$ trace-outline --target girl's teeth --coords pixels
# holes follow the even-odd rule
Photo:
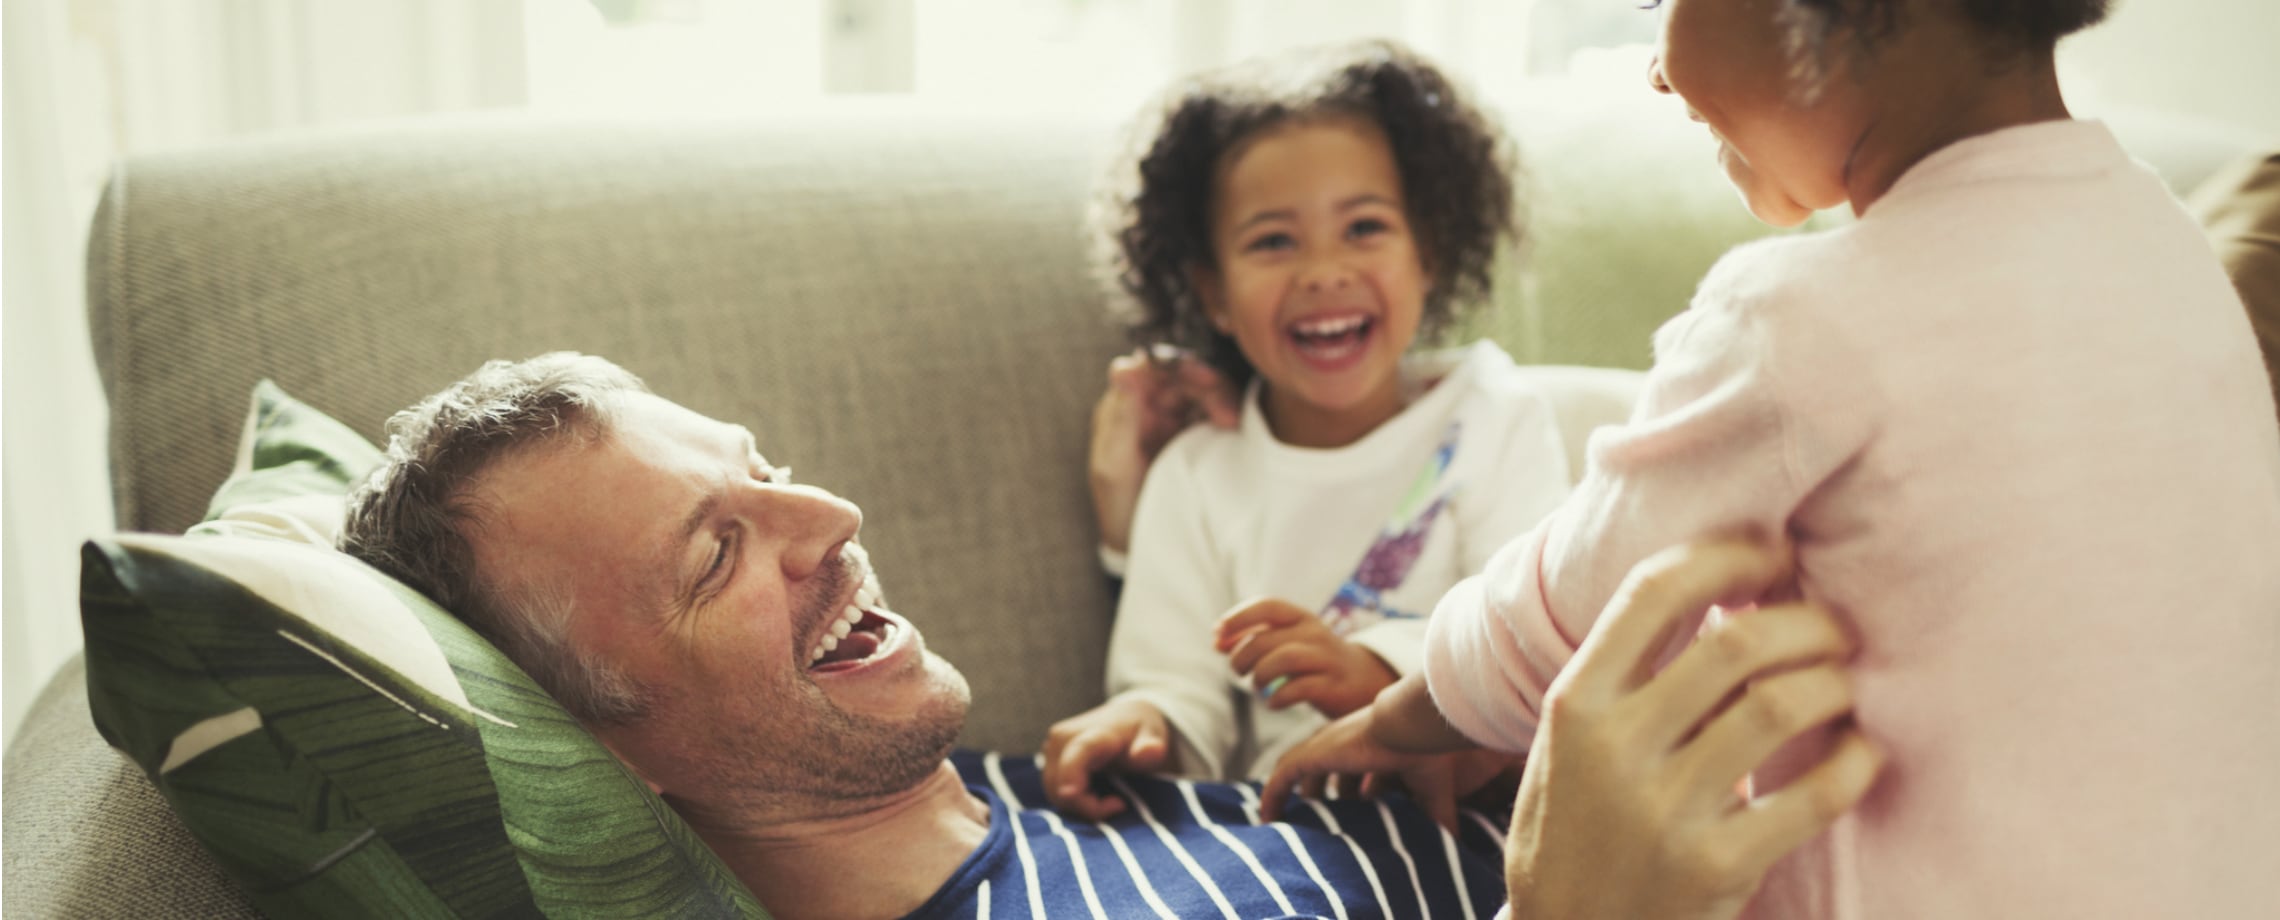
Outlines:
[[[1359,328],[1363,321],[1363,317],[1348,317],[1341,319],[1325,320],[1302,323],[1298,326],[1301,332],[1312,335],[1323,336],[1343,333]]]

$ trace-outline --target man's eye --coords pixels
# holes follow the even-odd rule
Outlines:
[[[708,581],[726,568],[736,541],[736,534],[732,532],[724,536],[718,544],[715,555],[704,574]]]

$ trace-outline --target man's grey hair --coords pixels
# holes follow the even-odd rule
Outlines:
[[[339,548],[427,596],[484,635],[581,721],[597,725],[620,724],[642,717],[648,705],[644,688],[604,662],[571,647],[568,633],[575,606],[566,589],[554,584],[509,584],[487,576],[477,567],[468,534],[485,526],[491,510],[471,488],[482,474],[505,457],[568,438],[590,442],[607,434],[613,400],[623,395],[649,392],[640,378],[602,358],[570,352],[553,352],[518,362],[495,360],[389,420],[387,460],[352,495]]]

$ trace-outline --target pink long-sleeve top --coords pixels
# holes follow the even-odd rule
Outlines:
[[[2101,123],[2031,124],[1965,140],[1927,156],[1853,225],[1753,243],[1730,252],[1706,277],[1689,309],[1656,333],[1656,363],[1632,420],[1592,436],[1585,480],[1557,511],[1445,597],[1432,620],[1425,665],[1433,698],[1455,726],[1483,745],[1516,751],[1530,744],[1543,695],[1631,567],[1656,550],[1703,535],[1752,528],[1795,540],[1801,592],[1845,617],[1863,642],[1852,667],[1859,723],[1890,759],[1864,803],[1773,869],[1747,916],[1870,918],[2280,917],[2280,430],[2246,315],[2202,236],[2152,173],[2130,160]],[[1827,749],[1822,734],[1793,745],[1754,777],[1761,793],[1778,787]]]

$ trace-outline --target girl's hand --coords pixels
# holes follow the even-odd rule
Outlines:
[[[1135,700],[1111,700],[1089,711],[1058,722],[1050,728],[1042,751],[1044,763],[1042,781],[1049,802],[1060,811],[1086,820],[1101,821],[1123,812],[1128,806],[1121,798],[1096,793],[1091,786],[1097,773],[1110,769],[1150,773],[1170,767],[1170,729],[1161,712],[1151,705]]]
[[[1140,349],[1111,360],[1107,386],[1094,410],[1088,474],[1103,546],[1118,552],[1126,551],[1139,489],[1154,458],[1172,437],[1200,419],[1220,428],[1234,429],[1238,421],[1237,395],[1225,379],[1205,362],[1182,350],[1161,346],[1154,350]]]
[[[1635,568],[1577,653],[1546,693],[1541,724],[1520,788],[1506,854],[1513,918],[1731,918],[1743,908],[1773,863],[1822,831],[1866,795],[1883,757],[1846,719],[1853,703],[1842,664],[1854,651],[1851,640],[1828,611],[1804,603],[1768,607],[1723,618],[1656,673],[1653,659],[1682,628],[1713,604],[1738,605],[1758,599],[1788,577],[1789,556],[1743,542],[1711,542],[1666,551]],[[1739,781],[1792,737],[1832,722],[1841,725],[1824,760],[1777,791],[1745,802],[1736,792]]]
[[[1359,794],[1371,798],[1381,794],[1396,780],[1424,812],[1442,827],[1455,832],[1459,802],[1521,762],[1519,756],[1478,749],[1440,754],[1407,753],[1381,741],[1388,727],[1383,720],[1398,718],[1382,705],[1372,705],[1339,719],[1283,755],[1262,790],[1261,813],[1266,820],[1280,820],[1291,794],[1319,798],[1333,782],[1343,791],[1359,778]]]
[[[1294,791],[1303,797],[1321,798],[1332,780],[1346,777],[1361,778],[1376,774],[1424,768],[1439,755],[1406,753],[1379,742],[1374,724],[1380,713],[1375,706],[1366,706],[1325,726],[1320,731],[1282,755],[1262,790],[1261,813],[1266,820],[1280,820],[1287,800]],[[1377,784],[1364,782],[1374,792]]]
[[[1339,718],[1367,706],[1397,675],[1373,652],[1338,636],[1311,611],[1278,599],[1266,598],[1243,603],[1222,616],[1215,629],[1215,648],[1229,656],[1231,668],[1239,675],[1249,675],[1271,710],[1306,702],[1330,718]]]

